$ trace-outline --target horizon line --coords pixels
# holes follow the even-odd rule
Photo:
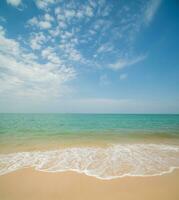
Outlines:
[[[104,113],[98,112],[99,113],[91,112],[0,112],[0,114],[90,114],[88,115],[92,114],[90,115],[97,114],[101,115],[103,114],[108,115],[106,114],[122,115],[179,115],[179,113],[111,113],[113,112],[109,113],[111,112]]]

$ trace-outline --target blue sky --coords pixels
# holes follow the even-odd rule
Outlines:
[[[178,25],[179,13],[179,3],[174,0],[136,0],[132,1],[122,0],[84,0],[80,1],[76,0],[71,1],[59,0],[0,0],[0,112],[80,112],[125,113],[179,113],[179,29]]]

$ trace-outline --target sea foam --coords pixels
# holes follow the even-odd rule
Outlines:
[[[50,172],[76,171],[90,176],[94,176],[100,179],[112,179],[120,177],[129,176],[153,176],[171,172],[175,168],[179,167],[179,146],[170,145],[152,144],[121,144],[117,145],[112,145],[108,147],[104,148],[86,147],[81,147],[61,149],[50,151],[22,152],[7,154],[0,154],[0,175],[6,174],[14,171],[28,167],[34,167],[36,170]]]

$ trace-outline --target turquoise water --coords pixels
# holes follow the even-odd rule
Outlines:
[[[58,145],[66,144],[75,145],[80,143],[97,142],[102,142],[108,143],[119,142],[123,140],[128,140],[132,141],[135,138],[142,140],[148,138],[162,138],[175,139],[179,137],[179,115],[151,115],[117,114],[0,114],[0,143],[1,147],[11,147],[17,148],[35,145],[40,147],[44,143]]]
[[[57,172],[73,170],[91,176],[103,179],[111,179],[126,176],[140,176],[159,175],[170,172],[174,169],[179,167],[179,115],[142,115],[127,114],[123,115],[117,114],[0,114],[0,175],[8,173],[26,167],[33,167],[37,170],[51,172]]]
[[[127,133],[146,132],[165,133],[179,134],[179,115],[146,115],[122,114],[0,114],[0,134],[17,134],[22,133],[27,134],[36,133],[34,132],[45,134],[75,134],[96,133],[94,134],[109,132],[115,132],[119,134]]]

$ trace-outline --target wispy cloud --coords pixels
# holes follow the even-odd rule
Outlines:
[[[44,49],[43,49],[41,54],[43,58],[51,62],[52,63],[61,65],[63,62],[62,61],[56,53],[52,47],[48,47]]]
[[[42,10],[48,9],[48,8],[50,5],[55,3],[57,1],[55,0],[35,0],[35,2],[37,6],[39,9],[44,9]]]
[[[5,35],[5,31],[4,27],[0,25],[0,35]]]
[[[9,4],[16,7],[20,5],[22,1],[23,0],[6,0],[8,4]]]
[[[140,55],[142,56],[138,56],[134,58],[129,58],[131,59],[127,58],[121,58],[117,60],[118,61],[114,63],[109,65],[109,68],[116,70],[119,70],[124,68],[128,66],[130,66],[142,61],[146,58],[146,55]]]
[[[109,43],[105,43],[100,46],[97,50],[97,54],[98,53],[110,52],[114,49],[113,44],[112,44],[108,42]]]
[[[36,17],[31,18],[28,22],[28,24],[32,26],[36,26],[40,28],[41,29],[48,29],[52,27],[52,24],[51,24],[54,19],[53,18],[53,17],[48,14],[45,14],[45,15],[40,18],[42,19],[39,19]]]
[[[146,57],[145,52],[139,52],[139,56],[136,56],[135,47],[136,37],[142,28],[149,28],[145,25],[152,21],[161,3],[161,0],[138,1],[140,2],[131,1],[127,2],[117,1],[112,2],[104,0],[73,1],[73,0],[66,1],[56,0],[36,0],[29,2],[35,6],[37,11],[36,14],[26,21],[26,25],[22,29],[22,41],[18,40],[19,35],[10,34],[0,25],[0,68],[1,72],[0,77],[0,89],[1,97],[8,94],[13,94],[17,96],[39,96],[44,97],[50,95],[52,97],[58,97],[65,92],[70,81],[77,77],[78,72],[82,74],[82,70],[87,69],[88,71],[101,69],[106,70],[99,78],[98,83],[103,86],[109,85],[112,80],[107,72],[114,73],[113,70],[119,70],[143,61]],[[19,8],[23,4],[25,5],[27,1],[19,0],[7,0],[8,4]],[[118,102],[109,100],[91,100],[96,103],[105,102],[105,105],[113,104],[118,105]],[[118,79],[123,80],[127,78],[127,73],[120,74]]]
[[[155,11],[153,0],[146,3],[125,5],[118,3],[121,9],[117,13],[114,7],[114,5],[104,0],[101,0],[97,2],[92,0],[81,4],[79,1],[74,1],[64,2],[52,0],[47,0],[43,1],[39,0],[36,4],[38,8],[43,10],[42,14],[35,16],[26,23],[30,25],[34,33],[32,31],[30,38],[31,43],[30,44],[33,49],[39,50],[43,43],[43,37],[38,35],[42,35],[45,30],[45,37],[48,42],[48,44],[60,52],[61,57],[68,62],[85,63],[91,63],[92,66],[99,65],[104,65],[103,61],[106,55],[114,57],[112,58],[119,61],[116,63],[108,63],[109,67],[118,69],[134,64],[143,58],[133,58],[135,54],[132,49],[134,49],[134,43],[136,35],[142,27],[144,15],[149,12],[151,6]],[[124,55],[129,54],[128,58],[120,55]],[[112,14],[113,18],[107,17]],[[88,47],[86,50],[84,45]],[[116,24],[113,22],[119,22]],[[84,29],[83,27],[89,27]]]
[[[47,49],[42,52],[44,59],[43,64],[38,61],[39,57],[32,53],[30,53],[23,49],[19,43],[19,42],[13,39],[9,39],[5,34],[1,32],[0,37],[0,71],[1,69],[0,84],[1,86],[0,91],[1,97],[8,94],[12,96],[23,96],[34,97],[32,96],[41,97],[48,97],[49,93],[52,97],[56,98],[65,92],[63,89],[65,83],[73,79],[76,74],[74,68],[67,66],[59,60],[55,53],[50,50],[52,49]]]
[[[39,33],[34,33],[30,36],[29,43],[30,41],[30,46],[33,50],[40,49],[41,49],[45,41],[46,42],[47,42],[47,38],[45,36],[43,32],[37,32]]]
[[[146,24],[149,24],[152,20],[153,19],[155,14],[156,14],[157,10],[159,7],[162,1],[163,0],[152,0],[150,1],[149,1],[146,9],[144,13],[144,19]]]

